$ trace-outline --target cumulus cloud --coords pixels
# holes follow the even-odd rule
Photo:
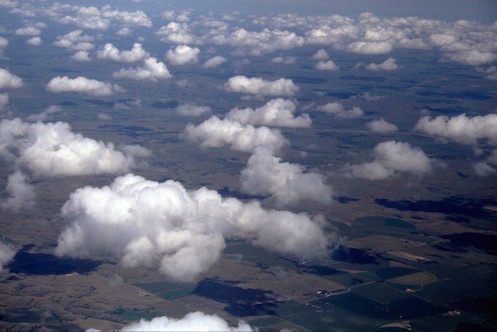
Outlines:
[[[339,69],[336,65],[332,60],[329,60],[325,61],[320,61],[316,64],[315,68],[319,70],[322,70],[335,71]]]
[[[300,89],[294,84],[292,80],[282,78],[272,81],[265,80],[261,78],[249,78],[245,76],[238,75],[230,78],[225,84],[225,88],[227,91],[247,94],[251,94],[263,96],[294,96]]]
[[[57,37],[57,39],[54,43],[54,45],[60,47],[68,49],[74,51],[91,51],[94,47],[93,41],[93,37],[83,34],[82,30],[76,30],[66,34],[62,36]]]
[[[178,45],[174,50],[170,50],[166,53],[166,57],[171,64],[176,65],[182,65],[196,63],[198,62],[198,55],[200,51],[199,49],[195,47],[193,48],[187,45]]]
[[[379,119],[381,120],[374,120],[368,123],[367,125],[369,129],[373,132],[380,133],[387,133],[394,132],[398,130],[397,126],[388,122],[383,119]]]
[[[80,62],[87,62],[91,61],[91,59],[88,51],[77,51],[72,57],[73,60]]]
[[[81,188],[72,193],[62,209],[62,216],[69,223],[66,229],[60,234],[55,252],[58,256],[85,257],[94,255],[111,254],[119,258],[124,267],[149,266],[158,266],[161,273],[174,280],[183,281],[191,281],[217,261],[225,245],[225,238],[247,239],[258,246],[284,254],[302,257],[318,257],[327,251],[328,240],[319,224],[319,218],[314,220],[305,214],[297,214],[286,211],[264,210],[257,201],[244,203],[234,198],[224,198],[217,192],[204,187],[194,191],[188,191],[178,182],[170,180],[161,183],[147,180],[139,176],[129,174],[116,178],[111,185],[100,188],[87,187]]]
[[[9,103],[9,97],[8,93],[0,93],[0,111],[6,110]]]
[[[178,106],[175,110],[178,115],[190,117],[198,117],[206,114],[210,114],[211,112],[211,108],[207,106],[199,106],[191,104],[183,104]]]
[[[135,68],[122,69],[119,71],[113,73],[113,77],[118,78],[124,78],[138,80],[148,80],[154,82],[164,79],[168,79],[172,77],[165,64],[153,57],[149,57],[143,61],[143,66],[139,66]]]
[[[373,151],[375,157],[374,161],[356,165],[348,166],[346,168],[350,176],[360,178],[371,180],[382,180],[394,176],[399,172],[403,172],[417,175],[421,175],[430,172],[434,165],[434,161],[428,158],[420,148],[412,147],[407,143],[392,141],[389,141],[377,144]]]
[[[277,63],[290,64],[294,64],[296,61],[296,57],[290,56],[286,56],[288,57],[273,57],[271,60],[272,63]]]
[[[16,165],[25,167],[31,171],[37,176],[43,175],[48,176],[61,176],[123,173],[140,166],[138,159],[149,156],[150,152],[142,147],[125,145],[116,150],[112,143],[106,143],[87,138],[80,134],[72,132],[69,124],[61,122],[51,123],[38,122],[30,124],[17,118],[13,120],[1,120],[0,125],[0,156],[7,159]]]
[[[9,196],[5,201],[1,203],[2,208],[12,210],[16,213],[22,209],[31,209],[35,204],[35,199],[36,195],[33,187],[29,182],[28,178],[23,174],[19,170],[14,173],[9,175],[6,190]]]
[[[203,66],[205,68],[215,68],[222,64],[226,62],[226,60],[224,57],[220,56],[214,56],[206,61]]]
[[[497,144],[497,114],[490,114],[482,116],[469,117],[464,114],[452,117],[440,116],[432,119],[428,116],[422,117],[415,126],[417,130],[432,136],[455,141],[462,144],[476,145],[479,140],[487,139],[491,144]]]
[[[94,79],[89,79],[82,76],[72,79],[67,76],[62,77],[58,76],[51,79],[47,85],[47,90],[54,93],[71,92],[83,93],[88,94],[94,96],[109,96],[115,93],[122,92],[123,90],[119,85],[115,84],[102,82]]]
[[[36,36],[37,37],[33,37],[27,40],[26,42],[28,45],[37,46],[41,45],[42,43],[42,42],[41,38]]]
[[[62,111],[62,108],[59,106],[52,105],[48,107],[44,110],[44,111],[38,114],[34,114],[27,116],[27,120],[32,122],[41,121],[45,121],[52,114],[54,114]]]
[[[2,272],[3,268],[8,262],[12,260],[12,259],[15,255],[16,251],[13,247],[2,242],[0,242],[0,272]]]
[[[377,42],[357,41],[351,43],[347,46],[347,50],[354,53],[373,55],[376,54],[383,54],[392,52],[393,46],[388,42]]]
[[[183,319],[178,319],[168,318],[167,316],[157,317],[149,321],[143,319],[138,322],[133,323],[124,327],[122,331],[168,331],[173,332],[177,331],[194,332],[222,331],[231,332],[248,332],[254,330],[247,323],[239,322],[237,327],[232,327],[224,320],[216,315],[208,315],[201,312],[194,312],[187,314]]]
[[[389,58],[381,63],[377,64],[375,63],[371,63],[366,66],[366,69],[370,71],[378,71],[385,70],[389,71],[398,69],[399,68],[397,64],[396,65],[396,61],[393,57],[389,57]]]
[[[255,109],[247,108],[243,109],[235,108],[230,111],[225,117],[243,124],[260,125],[272,127],[310,127],[312,122],[308,114],[303,114],[297,117],[293,116],[296,110],[296,104],[294,101],[277,98],[269,101],[264,105]]]
[[[478,162],[473,165],[473,167],[477,176],[481,177],[485,177],[493,175],[497,173],[497,171],[492,166],[485,162]]]
[[[167,26],[162,26],[156,33],[159,37],[161,41],[166,42],[170,42],[178,44],[191,44],[194,40],[194,36],[190,33],[188,25],[185,23],[170,22]]]
[[[302,166],[285,162],[281,162],[280,158],[274,156],[271,150],[260,146],[249,159],[247,166],[242,172],[240,178],[241,188],[243,192],[253,195],[268,195],[277,207],[293,206],[303,201],[311,201],[326,204],[331,202],[332,189],[326,184],[325,178],[321,175],[316,173],[307,173]]]
[[[0,51],[7,46],[9,42],[8,39],[4,38],[5,37],[0,37]]]
[[[329,59],[329,56],[325,49],[319,49],[314,55],[313,53],[312,59],[314,60],[321,61],[325,61]]]
[[[213,148],[222,147],[226,145],[230,145],[231,149],[238,151],[250,152],[259,146],[265,146],[274,151],[279,151],[288,142],[278,130],[272,129],[265,127],[255,127],[251,125],[244,125],[239,122],[228,119],[222,120],[215,116],[213,116],[197,126],[191,124],[187,125],[182,135],[182,137],[191,142],[199,143],[201,148]]]
[[[331,102],[324,105],[318,106],[317,109],[319,111],[331,114],[339,118],[348,119],[354,119],[363,116],[364,112],[358,107],[353,107],[352,109],[346,110],[341,103],[337,102]]]
[[[102,49],[98,50],[97,54],[97,58],[102,59],[106,59],[119,62],[125,62],[129,63],[139,61],[144,59],[149,55],[142,47],[141,43],[134,43],[132,49],[128,51],[121,51],[111,43],[106,43]]]
[[[19,28],[15,30],[15,34],[21,36],[37,36],[41,34],[41,30],[40,30],[35,27],[26,27],[22,28]]]
[[[0,89],[7,88],[18,88],[22,86],[23,84],[22,79],[15,75],[10,73],[9,71],[2,68],[0,68]]]

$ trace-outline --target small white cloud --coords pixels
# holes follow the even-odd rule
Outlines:
[[[38,29],[34,27],[24,27],[26,28],[22,28],[16,29],[15,34],[21,36],[37,36],[41,34],[41,30]]]
[[[22,86],[23,84],[22,79],[15,75],[10,73],[9,71],[2,68],[0,68],[0,89],[9,88],[18,88]]]
[[[87,62],[91,61],[91,59],[88,51],[77,51],[72,57],[73,60],[80,62]]]
[[[485,162],[478,162],[473,165],[473,167],[477,176],[481,177],[485,177],[493,175],[497,173],[497,172],[492,166]]]
[[[294,64],[296,61],[296,57],[290,56],[286,56],[288,57],[273,57],[271,60],[272,63],[277,63],[290,64]]]
[[[28,210],[34,207],[36,194],[35,194],[33,186],[29,182],[28,178],[23,174],[19,170],[14,173],[10,175],[9,174],[6,190],[9,196],[5,201],[1,203],[2,208],[11,210],[15,212],[22,210]]]
[[[292,80],[282,78],[272,81],[265,80],[261,78],[249,78],[245,76],[238,75],[230,78],[225,84],[226,91],[264,96],[294,96],[300,89],[294,84]]]
[[[303,114],[297,117],[294,114],[296,110],[296,103],[290,100],[287,100],[280,98],[269,100],[265,105],[255,109],[248,108],[242,109],[237,108],[233,109],[227,114],[226,118],[237,121],[243,124],[259,125],[277,127],[294,127],[292,128],[302,127],[306,128],[310,127],[312,122],[308,114]]]
[[[328,61],[320,61],[316,64],[315,68],[319,70],[335,71],[339,70],[339,66],[338,68],[335,63],[331,60],[326,60]]]
[[[190,117],[197,117],[211,113],[211,108],[207,106],[199,106],[191,104],[183,104],[178,106],[175,110],[178,115]]]
[[[115,93],[122,92],[123,90],[119,85],[115,84],[102,82],[97,80],[87,78],[82,76],[72,79],[66,76],[62,77],[58,76],[51,79],[47,85],[47,90],[51,92],[57,93],[66,92],[72,92],[83,93],[95,96],[109,96]]]
[[[391,57],[379,64],[373,63],[366,65],[366,69],[370,71],[375,71],[388,70],[386,71],[396,70],[400,67],[396,64],[396,60],[392,57]]]
[[[181,23],[171,22],[166,26],[162,26],[156,33],[162,41],[166,42],[170,42],[178,44],[189,44],[193,43],[194,39],[193,35],[190,34],[188,25],[185,23]]]
[[[375,158],[374,161],[356,165],[347,166],[346,169],[350,176],[360,178],[371,180],[382,180],[396,175],[397,173],[402,172],[418,175],[422,175],[431,171],[433,167],[434,162],[426,156],[420,148],[413,148],[407,143],[392,141],[389,141],[377,144],[373,150]]]
[[[13,247],[2,242],[0,242],[0,272],[2,272],[4,266],[11,261],[14,257],[16,253],[16,251]]]
[[[8,39],[4,38],[5,37],[0,37],[0,52],[3,48],[7,47],[9,42]]]
[[[2,111],[6,110],[9,103],[9,97],[8,93],[0,93],[0,111]]]
[[[118,78],[124,78],[138,80],[148,80],[153,82],[157,82],[159,80],[168,79],[172,77],[165,64],[159,61],[155,57],[150,57],[144,60],[143,65],[135,68],[122,69],[119,71],[113,73],[113,77]]]
[[[102,49],[98,50],[97,54],[97,58],[102,59],[106,59],[118,62],[124,62],[129,63],[139,61],[144,59],[149,55],[142,47],[141,43],[134,43],[132,49],[128,51],[119,51],[112,43],[106,43]]]
[[[312,57],[312,59],[318,61],[325,61],[329,59],[329,56],[325,49],[319,49]]]
[[[383,119],[379,119],[381,120],[374,120],[368,123],[367,125],[369,129],[373,132],[380,133],[387,133],[394,132],[398,130],[397,126],[388,122]]]
[[[348,119],[354,119],[363,116],[364,112],[358,107],[353,107],[352,109],[346,110],[341,103],[337,102],[331,102],[324,105],[317,107],[317,110],[323,112],[331,114],[339,118]]]
[[[128,325],[123,328],[123,331],[163,331],[172,332],[176,331],[195,332],[221,331],[232,332],[250,332],[254,331],[247,323],[239,322],[237,327],[230,327],[227,321],[215,315],[207,315],[201,312],[188,313],[183,319],[177,319],[169,318],[165,316],[161,317],[156,317],[149,321],[143,319],[138,322]]]
[[[33,122],[41,121],[45,121],[51,114],[54,114],[62,111],[62,108],[59,106],[51,105],[44,111],[38,114],[33,114],[27,117],[27,120]]]
[[[37,46],[41,45],[42,43],[42,42],[41,38],[36,36],[37,37],[33,37],[27,40],[26,42],[28,45]]]
[[[75,51],[88,51],[93,50],[94,46],[92,42],[93,41],[93,37],[83,34],[82,30],[76,30],[66,34],[62,36],[57,37],[57,39],[54,43],[54,45],[60,47]]]
[[[176,65],[183,65],[190,64],[198,62],[198,55],[200,51],[197,47],[193,48],[187,45],[178,45],[174,50],[170,50],[166,53],[166,57],[171,64]]]
[[[214,56],[206,61],[203,66],[205,68],[215,68],[222,64],[226,62],[226,60],[224,57],[220,56]]]
[[[275,205],[279,207],[294,206],[299,203],[305,201],[326,204],[331,202],[332,189],[326,184],[325,178],[321,174],[305,172],[304,168],[300,165],[282,162],[280,158],[273,156],[272,151],[265,148],[257,148],[248,161],[247,167],[242,171],[240,179],[242,191],[252,195],[270,195]]]
[[[384,41],[376,41],[372,42],[366,41],[357,41],[351,43],[347,46],[347,50],[354,53],[373,55],[376,54],[383,54],[392,52],[393,47],[391,43]]]
[[[215,116],[213,116],[196,127],[191,124],[187,125],[182,135],[182,137],[191,142],[198,142],[202,148],[218,148],[229,144],[233,150],[238,151],[250,152],[259,146],[264,146],[269,148],[273,151],[278,151],[288,142],[278,130],[261,127],[256,128],[251,125],[244,125],[236,121],[225,119],[222,120]]]

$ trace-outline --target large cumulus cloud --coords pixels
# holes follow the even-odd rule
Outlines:
[[[286,162],[282,162],[280,158],[273,156],[271,151],[263,147],[258,147],[248,161],[247,167],[242,171],[240,179],[242,191],[252,195],[270,195],[272,201],[279,207],[292,206],[303,201],[311,201],[325,204],[331,202],[332,189],[326,184],[325,178],[319,174],[305,171],[304,167]]]
[[[11,73],[7,70],[2,68],[0,68],[0,89],[7,88],[17,88],[22,87],[23,83],[21,78]]]
[[[82,76],[75,78],[70,78],[67,76],[58,76],[51,79],[47,85],[47,90],[51,92],[58,93],[71,92],[82,93],[94,96],[109,96],[119,92],[122,92],[123,90],[119,85],[106,82],[102,82],[94,79],[90,79]]]
[[[225,88],[227,91],[247,94],[251,94],[263,96],[294,96],[300,89],[294,84],[292,80],[282,78],[272,81],[265,80],[257,77],[249,78],[245,76],[239,75],[230,78],[225,84]]]
[[[182,137],[191,142],[198,142],[202,148],[208,148],[221,147],[229,144],[233,150],[239,151],[250,152],[259,146],[265,146],[274,151],[279,150],[288,143],[278,130],[267,128],[269,127],[255,127],[251,125],[244,125],[237,121],[226,119],[221,120],[217,116],[213,116],[197,126],[191,124],[187,125],[182,135]]]
[[[291,100],[287,100],[280,98],[269,100],[265,105],[264,105],[255,109],[247,108],[244,109],[234,108],[225,116],[229,119],[237,121],[244,124],[261,125],[279,127],[310,127],[312,122],[308,114],[303,114],[295,118],[294,112],[296,111],[296,103]]]
[[[132,49],[130,50],[121,51],[111,43],[106,43],[104,47],[97,52],[97,58],[102,59],[106,59],[119,62],[134,62],[142,60],[148,56],[148,53],[145,51],[140,43],[134,43]]]
[[[122,70],[113,73],[113,77],[118,78],[123,78],[137,80],[147,80],[152,82],[156,82],[159,80],[168,79],[172,77],[168,69],[164,63],[160,61],[153,57],[149,57],[143,61],[143,65],[135,68],[120,69]]]
[[[258,246],[284,254],[294,255],[300,257],[318,257],[326,251],[328,241],[319,224],[318,219],[314,220],[305,214],[296,214],[286,211],[264,210],[256,200],[245,204],[234,198],[224,198],[217,192],[204,187],[193,191],[188,191],[178,182],[170,180],[160,183],[131,174],[116,178],[111,185],[100,188],[87,187],[81,188],[72,193],[62,209],[62,217],[68,221],[69,225],[59,236],[56,254],[61,256],[82,257],[93,255],[112,254],[119,258],[122,264],[127,267],[144,266],[158,266],[160,272],[172,279],[182,281],[191,280],[209,268],[219,257],[225,246],[225,238],[239,238],[246,239]]]
[[[416,147],[412,147],[407,143],[392,141],[389,141],[377,144],[373,151],[375,157],[374,161],[346,167],[350,176],[360,178],[371,180],[380,180],[389,178],[401,172],[417,175],[421,175],[430,172],[434,166],[434,161],[427,157],[421,149]]]
[[[142,147],[126,145],[117,148],[111,143],[106,143],[88,138],[78,133],[72,132],[68,123],[59,122],[53,123],[27,123],[17,118],[13,120],[1,120],[0,125],[0,156],[12,161],[16,165],[25,167],[37,175],[54,176],[122,173],[140,165],[137,158],[149,156],[150,152]]]

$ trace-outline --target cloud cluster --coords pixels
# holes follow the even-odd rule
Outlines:
[[[251,78],[245,76],[239,75],[230,78],[225,84],[226,91],[263,96],[293,96],[298,92],[299,88],[294,84],[292,80],[282,78],[272,81],[265,80],[257,77]]]
[[[5,244],[2,242],[0,242],[0,272],[2,272],[3,266],[7,264],[15,255],[16,252],[14,248],[13,248],[9,245]]]
[[[384,61],[383,62],[378,64],[374,63],[371,63],[366,66],[366,69],[370,71],[379,71],[384,70],[389,71],[396,70],[400,67],[396,64],[396,60],[392,57],[390,57]]]
[[[239,122],[228,119],[221,120],[217,116],[213,116],[197,126],[191,124],[187,125],[182,135],[182,137],[191,142],[198,142],[202,148],[209,148],[222,147],[229,144],[232,150],[239,151],[250,152],[259,146],[264,146],[269,148],[273,151],[279,151],[282,147],[288,143],[287,141],[278,130],[267,128],[269,127],[255,127],[251,125],[244,125]]]
[[[294,101],[277,98],[269,101],[264,105],[255,109],[247,108],[243,109],[235,108],[230,111],[226,116],[227,119],[237,121],[243,124],[259,125],[273,127],[279,127],[306,128],[310,127],[312,122],[308,114],[303,114],[297,117],[294,114],[296,110],[296,104]]]
[[[85,77],[81,76],[73,79],[66,76],[62,77],[58,76],[51,79],[47,85],[47,90],[55,93],[72,92],[83,93],[94,96],[109,96],[115,93],[122,92],[123,90],[119,85],[110,83],[103,82],[93,79],[89,79]]]
[[[174,65],[183,65],[190,64],[198,62],[198,55],[201,51],[195,47],[193,48],[187,45],[179,45],[173,50],[167,50],[166,57],[169,62]]]
[[[211,108],[207,106],[199,106],[191,104],[183,104],[178,106],[175,110],[178,115],[190,117],[198,117],[206,114],[210,114],[211,112]]]
[[[35,205],[35,201],[36,195],[33,186],[29,183],[29,179],[20,171],[16,171],[16,172],[10,175],[9,174],[6,191],[10,195],[5,201],[0,204],[2,208],[11,210],[17,212],[23,209],[31,209]]]
[[[60,47],[68,49],[74,51],[83,51],[87,52],[91,50],[96,46],[92,43],[93,37],[83,34],[82,30],[74,30],[64,35],[57,37],[57,39],[54,43],[54,45]]]
[[[22,86],[23,84],[22,79],[6,70],[7,69],[0,68],[0,89],[9,88],[18,88]]]
[[[111,43],[106,43],[102,49],[98,50],[97,54],[97,58],[102,59],[107,59],[118,62],[125,62],[129,63],[139,61],[144,59],[149,55],[142,47],[141,43],[134,43],[132,49],[128,51],[121,51]]]
[[[326,184],[325,178],[321,175],[316,173],[307,173],[302,166],[285,162],[281,162],[281,158],[275,157],[272,151],[263,147],[259,147],[254,152],[248,161],[247,167],[242,171],[240,179],[241,187],[243,192],[253,195],[269,195],[271,199],[277,207],[293,206],[303,201],[311,201],[326,204],[331,202],[332,189]]]
[[[483,116],[468,117],[466,114],[462,114],[453,117],[441,116],[432,119],[428,116],[422,117],[416,125],[416,130],[420,131],[429,135],[445,139],[449,139],[462,144],[475,145],[481,140],[485,139],[493,144],[497,144],[497,114],[490,114]]]
[[[113,78],[123,78],[137,80],[147,80],[152,82],[156,82],[159,80],[168,79],[172,77],[168,69],[164,63],[160,61],[153,57],[149,57],[144,60],[142,66],[138,66],[134,68],[121,69],[121,70],[113,73]]]
[[[421,175],[430,172],[434,166],[433,160],[429,159],[421,149],[416,147],[412,147],[407,143],[392,141],[388,141],[376,145],[373,151],[375,157],[374,161],[356,165],[349,165],[345,168],[350,176],[360,178],[371,180],[382,180],[394,176],[400,172],[408,173],[416,175]]]
[[[188,25],[185,23],[170,22],[167,26],[162,26],[156,33],[159,37],[161,41],[165,42],[169,42],[179,44],[190,44],[194,42],[194,36],[190,33]]]
[[[149,321],[143,319],[138,322],[125,326],[121,331],[167,331],[173,332],[177,331],[194,332],[222,331],[231,332],[249,332],[253,331],[249,324],[240,321],[237,327],[230,327],[228,323],[217,315],[208,315],[201,312],[193,312],[188,314],[183,319],[178,319],[168,318],[167,316],[157,317]]]
[[[115,179],[111,185],[100,188],[87,187],[81,188],[72,193],[62,209],[62,217],[70,223],[59,237],[55,253],[60,256],[82,257],[106,254],[112,254],[119,258],[122,264],[127,267],[146,266],[158,266],[161,273],[174,280],[183,281],[192,280],[216,262],[225,246],[225,238],[237,238],[249,240],[255,245],[280,253],[302,257],[318,257],[327,251],[328,240],[319,224],[319,218],[314,220],[305,214],[297,214],[286,211],[264,210],[256,200],[245,204],[234,198],[224,198],[217,192],[204,187],[194,191],[188,191],[178,182],[170,180],[161,183],[147,180],[139,176],[128,174]]]
[[[373,132],[378,133],[387,133],[394,132],[398,130],[398,127],[394,124],[388,122],[383,119],[379,119],[381,120],[374,120],[368,123],[367,125],[369,129]]]
[[[83,6],[55,3],[51,7],[45,10],[46,14],[53,19],[64,24],[72,24],[85,29],[106,30],[110,27],[112,23],[128,26],[152,27],[152,21],[143,11],[139,10],[133,12],[116,10],[107,5],[100,8],[92,6],[87,7]]]
[[[317,109],[319,111],[331,114],[338,118],[347,119],[355,119],[363,116],[364,112],[358,107],[353,107],[352,109],[346,110],[342,104],[338,102],[331,102],[324,105],[318,106]]]
[[[139,166],[138,158],[148,157],[151,153],[142,147],[126,145],[116,149],[113,144],[94,140],[72,132],[69,124],[61,122],[51,123],[27,123],[17,118],[13,120],[1,120],[0,125],[0,156],[10,161],[15,165],[25,167],[31,171],[37,176],[61,176],[122,173]]]

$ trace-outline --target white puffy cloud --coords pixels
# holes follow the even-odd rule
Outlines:
[[[239,75],[230,78],[225,84],[225,88],[227,91],[247,94],[251,94],[263,96],[294,96],[300,89],[294,84],[292,80],[282,78],[272,81],[265,80],[257,77],[251,78],[245,76]]]
[[[478,162],[473,165],[473,167],[477,176],[481,177],[485,177],[493,175],[497,173],[497,171],[492,166],[485,162]]]
[[[0,156],[12,161],[16,165],[25,167],[31,171],[37,176],[61,176],[123,173],[140,165],[137,159],[149,156],[150,152],[142,147],[126,145],[116,149],[112,143],[106,143],[88,138],[78,133],[73,133],[68,123],[59,122],[53,123],[46,123],[38,122],[30,124],[17,118],[13,120],[1,120],[0,125]]]
[[[486,139],[493,144],[497,144],[497,114],[490,114],[483,116],[468,117],[466,114],[462,114],[453,117],[441,116],[432,119],[428,116],[422,117],[416,125],[416,129],[429,135],[445,139],[450,139],[462,144],[475,145],[480,140]]]
[[[321,175],[316,173],[307,173],[301,165],[282,162],[280,158],[273,156],[272,151],[263,147],[259,147],[249,159],[247,166],[242,172],[240,178],[241,188],[243,192],[253,195],[269,195],[276,206],[280,207],[293,206],[303,201],[311,201],[326,204],[331,202],[332,189],[326,184],[325,178]]]
[[[0,242],[0,272],[2,272],[4,265],[6,265],[15,255],[16,251],[13,247],[2,242]]]
[[[52,114],[57,113],[62,111],[62,108],[59,106],[52,105],[48,107],[44,110],[44,111],[38,114],[32,114],[27,117],[27,120],[32,122],[41,121],[45,121]]]
[[[153,57],[149,57],[143,61],[143,66],[139,66],[135,68],[122,69],[119,71],[113,73],[113,77],[118,78],[124,78],[138,80],[148,80],[154,82],[164,79],[168,79],[172,77],[165,64]]]
[[[88,51],[84,51],[80,50],[81,51],[77,51],[72,57],[73,60],[80,62],[87,62],[91,61],[91,59]]]
[[[302,257],[318,257],[326,252],[328,240],[319,224],[319,218],[314,220],[305,214],[297,214],[286,211],[264,210],[256,200],[245,204],[234,198],[224,198],[217,192],[204,187],[193,191],[188,191],[178,182],[170,180],[161,183],[147,180],[139,176],[129,174],[117,178],[108,186],[100,188],[87,187],[81,188],[72,193],[62,209],[62,216],[69,223],[66,229],[60,234],[55,252],[58,256],[87,257],[94,255],[111,254],[119,258],[122,264],[127,267],[145,266],[158,267],[161,273],[174,280],[183,281],[191,281],[217,261],[225,245],[225,238],[247,239],[258,246],[284,254]]]
[[[198,63],[198,55],[200,51],[199,49],[195,47],[193,48],[187,45],[178,45],[174,50],[170,50],[166,53],[166,57],[171,64],[176,65],[182,65],[194,63]]]
[[[3,48],[7,47],[8,43],[9,43],[8,39],[4,38],[5,37],[0,37],[0,50],[1,52]]]
[[[28,209],[32,208],[35,204],[35,199],[36,195],[33,186],[27,181],[29,181],[27,177],[19,171],[17,171],[10,175],[9,174],[6,190],[9,196],[5,201],[1,203],[2,208],[12,210],[16,212],[20,211],[22,209]]]
[[[393,46],[388,42],[371,42],[361,41],[353,42],[347,46],[347,50],[354,53],[373,55],[374,54],[383,54],[392,52]]]
[[[35,27],[26,27],[22,28],[19,28],[15,30],[15,34],[21,36],[37,36],[41,34],[41,30],[40,30]]]
[[[222,64],[226,62],[226,60],[224,57],[220,56],[214,56],[206,61],[203,66],[205,68],[215,68]]]
[[[321,61],[325,61],[329,59],[329,56],[325,49],[319,49],[314,55],[313,53],[312,59],[314,60]]]
[[[433,161],[427,157],[421,149],[416,147],[412,147],[407,143],[392,141],[388,141],[376,145],[373,151],[375,157],[374,161],[356,165],[347,166],[346,169],[350,176],[360,178],[371,180],[382,180],[394,176],[399,172],[410,173],[416,175],[421,175],[431,171],[434,165]]]
[[[371,63],[366,66],[366,69],[372,71],[378,71],[385,70],[389,71],[398,69],[399,68],[397,64],[396,65],[396,60],[392,57],[390,57],[384,61],[383,62],[378,64],[374,63]]]
[[[93,41],[93,37],[83,34],[82,30],[76,30],[66,34],[62,36],[57,37],[57,39],[54,43],[54,45],[60,47],[75,51],[91,51],[94,47]]]
[[[9,97],[8,93],[0,93],[0,111],[6,110],[9,103]]]
[[[334,71],[338,70],[339,68],[332,60],[329,60],[325,61],[320,61],[316,64],[315,68],[319,70],[323,70]]]
[[[33,37],[27,40],[26,43],[33,46],[38,46],[42,44],[42,42],[41,38],[36,36],[37,37]]]
[[[231,332],[248,332],[253,331],[249,324],[240,321],[236,327],[230,327],[228,323],[217,315],[208,315],[201,312],[193,312],[188,314],[183,319],[178,319],[168,318],[167,316],[157,317],[149,321],[143,319],[138,322],[133,323],[124,327],[122,331],[168,331],[173,332],[177,331],[194,332],[222,331]]]
[[[379,119],[381,120],[374,120],[368,123],[367,125],[369,129],[373,132],[380,133],[387,133],[394,132],[398,130],[398,127],[394,124],[388,122],[383,119]]]
[[[271,60],[272,63],[277,63],[290,64],[294,64],[296,61],[296,57],[292,56],[288,56],[284,57],[273,57]]]
[[[89,79],[85,77],[81,76],[73,79],[66,76],[62,77],[58,76],[51,79],[47,85],[47,90],[54,93],[71,92],[83,93],[88,94],[94,96],[109,96],[115,93],[122,92],[123,90],[119,85],[110,83],[103,82],[93,79]]]
[[[243,124],[260,125],[272,127],[310,127],[312,122],[308,114],[303,114],[297,117],[293,116],[296,109],[296,104],[294,101],[277,98],[269,101],[264,105],[255,109],[247,108],[243,109],[235,108],[230,111],[226,116],[227,119],[237,121]]]
[[[323,112],[331,114],[339,118],[348,119],[354,119],[363,116],[364,112],[358,107],[353,107],[352,109],[346,110],[341,103],[337,102],[329,102],[329,103],[317,107],[317,110]]]
[[[23,84],[22,79],[15,75],[10,73],[9,71],[2,68],[0,68],[0,89],[7,88],[18,88],[22,86]]]
[[[141,43],[134,43],[132,49],[128,51],[121,51],[111,43],[106,43],[102,49],[98,50],[97,54],[97,58],[102,59],[107,59],[119,62],[127,62],[127,63],[139,61],[144,59],[149,55],[142,47]]]
[[[175,108],[176,113],[182,116],[193,117],[198,117],[206,114],[210,114],[211,112],[211,108],[207,106],[199,106],[191,104],[182,104]]]
[[[190,44],[194,42],[194,36],[190,33],[188,25],[186,23],[182,23],[170,22],[167,26],[163,26],[155,33],[160,37],[161,41],[174,43],[179,44]]]
[[[202,148],[213,148],[222,147],[229,144],[233,150],[239,151],[250,152],[259,146],[265,146],[274,151],[278,151],[288,142],[278,130],[272,129],[265,127],[255,127],[251,125],[244,125],[236,121],[225,119],[222,120],[215,116],[213,116],[196,127],[191,124],[187,125],[182,135],[182,137],[191,142],[198,142]]]

